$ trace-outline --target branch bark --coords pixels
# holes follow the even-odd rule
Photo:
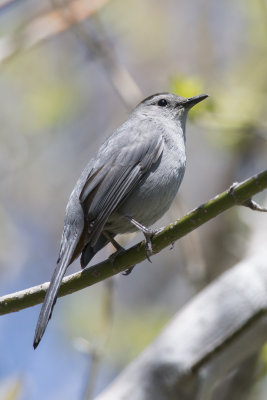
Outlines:
[[[174,242],[211,219],[235,205],[241,205],[247,202],[251,197],[267,188],[267,170],[266,170],[238,184],[234,184],[227,190],[195,209],[179,220],[160,230],[152,239],[153,255],[159,252],[164,248],[169,246]],[[123,253],[118,255],[111,261],[110,259],[64,278],[59,292],[59,296],[64,296],[90,286],[127,269],[131,266],[140,262],[146,258],[144,242],[140,242]],[[1,297],[0,300],[0,315],[18,311],[40,303],[43,301],[49,283],[43,283],[43,284]]]

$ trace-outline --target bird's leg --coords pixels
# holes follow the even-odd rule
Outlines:
[[[117,251],[116,253],[120,253],[126,250],[114,239],[115,238],[111,236],[109,232],[105,231],[103,231],[103,233],[105,236],[114,247]]]
[[[116,250],[116,252],[111,254],[109,257],[112,263],[118,254],[120,254],[125,251],[125,250],[107,231],[103,231],[103,233],[110,242],[114,247]],[[125,270],[122,274],[123,275],[129,275],[132,271],[135,265],[133,265]]]
[[[157,230],[153,230],[148,228],[144,226],[133,218],[129,216],[124,216],[143,233],[145,237],[145,241],[146,257],[150,263],[151,262],[150,255],[151,257],[153,251],[152,246],[151,238],[159,231]]]

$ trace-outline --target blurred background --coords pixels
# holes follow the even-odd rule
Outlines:
[[[267,96],[267,0],[238,0],[234,1],[206,0],[137,0],[130,2],[119,0],[81,0],[65,1],[1,0],[0,5],[0,225],[0,295],[37,285],[50,279],[57,258],[66,204],[70,193],[81,171],[107,136],[126,119],[131,109],[144,97],[162,91],[170,91],[187,97],[207,92],[211,97],[191,111],[187,127],[187,171],[175,203],[157,226],[167,224],[227,188],[235,181],[240,181],[266,168]],[[256,251],[253,235],[263,218],[247,209],[234,208],[176,243],[173,250],[166,249],[152,259],[153,263],[143,262],[127,277],[119,275],[112,279],[58,300],[52,318],[39,349],[33,352],[32,341],[40,306],[0,317],[0,399],[26,399],[89,399],[99,392],[138,354],[155,338],[166,323],[190,298],[225,270],[244,257],[248,251]],[[266,399],[265,350],[258,361],[261,368],[254,381],[251,399]],[[143,238],[138,236],[121,236],[121,243],[127,247]],[[94,263],[106,258],[113,250],[110,246],[95,257]],[[78,261],[67,272],[79,270]],[[259,203],[264,201],[262,195],[257,197]]]

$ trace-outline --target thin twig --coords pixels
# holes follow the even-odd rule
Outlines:
[[[11,35],[0,38],[0,65],[14,56],[20,51],[30,48],[41,42],[69,29],[72,23],[78,23],[84,20],[98,11],[109,1],[107,0],[73,0],[71,3],[72,8],[75,12],[75,20],[68,22],[62,18],[62,12],[61,7],[40,15],[19,28]]]
[[[258,203],[251,199],[250,199],[246,201],[242,204],[242,205],[251,209],[255,211],[263,212],[267,212],[267,208],[260,206]]]

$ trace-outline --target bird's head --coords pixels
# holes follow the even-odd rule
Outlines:
[[[147,116],[156,117],[164,117],[179,120],[182,122],[186,120],[187,114],[190,109],[195,105],[207,98],[208,96],[207,94],[203,94],[188,98],[182,97],[168,92],[151,95],[138,104],[135,110]]]

